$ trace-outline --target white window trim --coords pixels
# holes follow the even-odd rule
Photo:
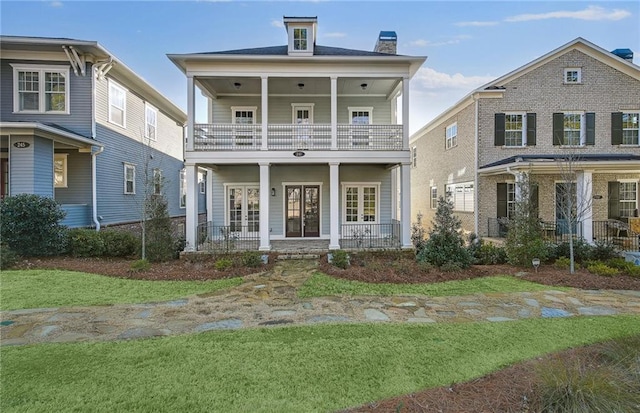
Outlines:
[[[565,68],[563,72],[563,83],[568,85],[577,84],[582,84],[581,68],[577,68],[573,67],[571,68]],[[570,72],[575,72],[573,71],[577,72],[577,81],[573,82],[571,82],[567,81],[567,74]]]
[[[127,113],[127,98],[128,90],[116,82],[109,78],[107,88],[108,86],[108,122],[115,125],[119,126],[126,129]],[[123,112],[123,120],[122,125],[112,120],[112,114],[111,89],[112,87],[120,90],[124,95],[124,107],[122,108]]]
[[[356,225],[363,224],[380,224],[380,190],[381,182],[341,182],[341,189],[342,195],[341,218],[342,224],[352,224]],[[360,221],[360,219],[356,222],[346,222],[346,214],[347,206],[346,197],[346,191],[347,187],[357,187],[361,189],[365,187],[376,187],[376,202],[375,211],[376,221]],[[358,214],[362,210],[363,206],[359,198],[358,209]]]
[[[313,52],[313,28],[308,25],[293,25],[289,27],[289,36],[288,34],[289,41],[288,48],[288,52],[293,54],[300,53],[309,54],[307,53]],[[294,46],[294,40],[295,42],[294,34],[296,29],[306,29],[307,38],[306,39],[306,49],[296,49]]]
[[[309,108],[310,121],[310,125],[314,123],[314,108],[315,104],[313,103],[291,103],[292,109],[292,123],[295,124],[296,122],[296,113],[297,109],[302,108],[302,109]]]
[[[67,161],[68,153],[55,153],[54,156],[54,188],[68,188],[67,179]],[[55,179],[55,162],[61,160],[62,162],[62,181],[60,184],[56,184]]]
[[[135,164],[128,163],[124,162],[126,163],[123,163],[123,174],[124,172],[123,181],[123,193],[126,195],[135,195],[136,193],[136,169]],[[127,192],[127,169],[129,169],[130,167],[133,171],[133,180],[132,178],[133,185],[132,192]]]
[[[638,130],[638,143],[634,144],[625,144],[623,143],[619,146],[624,147],[636,147],[640,146],[640,118],[639,120],[639,126],[635,130]],[[637,110],[626,110],[620,111],[624,114],[622,115],[627,114],[627,115],[631,114],[635,114],[639,116],[640,117],[640,109]],[[634,130],[634,129],[630,128],[626,128],[626,129],[623,127],[623,135],[625,130]]]
[[[505,129],[505,145],[503,145],[503,148],[521,148],[527,146],[527,112],[505,112],[505,123],[504,127]],[[521,129],[522,136],[521,145],[507,145],[506,143],[507,139],[506,134],[507,130],[506,125],[506,116],[511,115],[522,115],[522,131]]]
[[[446,127],[445,130],[445,149],[451,149],[458,146],[457,138],[458,132],[457,122],[454,122]],[[451,130],[455,125],[456,133],[456,134],[449,137],[449,130]]]
[[[349,124],[352,124],[352,116],[353,112],[366,111],[370,112],[369,113],[369,124],[373,124],[373,107],[348,107],[348,116]]]
[[[430,204],[430,208],[433,209],[437,209],[438,200],[437,187],[438,186],[432,186],[431,185],[429,194]],[[434,192],[433,192],[435,189],[435,199],[434,197]]]
[[[235,112],[238,111],[245,111],[249,112],[249,111],[253,113],[253,124],[257,124],[257,118],[256,120],[257,112],[257,106],[235,106],[231,107],[231,115],[232,123],[235,124],[236,122]]]
[[[9,64],[13,69],[13,114],[34,114],[38,113],[43,114],[70,114],[70,70],[69,66],[45,65],[15,64]],[[38,93],[39,99],[39,108],[37,111],[31,110],[19,110],[18,75],[19,71],[26,71],[39,72],[39,89]],[[46,111],[45,88],[44,74],[48,72],[63,73],[65,78],[65,111]]]
[[[631,179],[618,179],[617,181],[620,183],[634,183],[636,187],[636,193],[635,208],[633,209],[638,209],[638,205],[639,203],[638,198],[640,198],[640,182],[639,180]],[[618,202],[619,204],[624,202],[628,203],[632,203],[634,201],[632,200],[625,200],[619,199]]]
[[[586,112],[582,111],[564,111],[562,115],[571,115],[576,114],[580,115],[580,141],[579,145],[570,145],[562,144],[560,148],[579,148],[586,147]],[[563,126],[563,143],[565,139],[564,128],[564,123]]]
[[[153,141],[157,141],[158,131],[158,110],[153,106],[146,102],[145,103],[145,138]],[[154,129],[154,137],[150,137],[148,133],[149,119],[149,110],[155,114],[155,121],[153,125]]]

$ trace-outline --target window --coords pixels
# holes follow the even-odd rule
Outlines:
[[[637,112],[633,113],[622,113],[622,145],[639,145],[639,121],[640,113]]]
[[[516,200],[516,183],[506,183],[507,191],[507,218],[514,218],[515,214]]]
[[[523,146],[524,142],[525,132],[526,124],[525,126],[526,118],[521,114],[505,114],[505,146]]]
[[[437,188],[436,186],[432,186],[430,190],[430,205],[431,209],[437,209],[437,201],[438,203],[437,194]]]
[[[116,83],[109,79],[109,122],[125,127],[126,117],[126,90]]]
[[[567,84],[580,84],[581,82],[581,69],[579,68],[565,68],[564,71],[564,83]]]
[[[526,146],[536,146],[536,113],[510,112],[512,113],[495,113],[494,142],[495,146],[511,147],[514,148]]]
[[[186,206],[186,169],[185,171],[184,169],[180,171],[179,178],[180,188],[179,186],[180,195],[180,199],[179,204],[180,208],[185,208]]]
[[[160,195],[162,190],[162,171],[159,169],[153,169],[153,194],[156,195]]]
[[[474,185],[471,181],[470,182],[462,183],[446,185],[445,189],[449,200],[453,203],[453,210],[465,212],[474,212]]]
[[[199,191],[201,194],[205,194],[206,192],[206,175],[203,173],[199,172],[198,175]]]
[[[124,194],[135,194],[135,165],[124,163]]]
[[[553,113],[553,145],[575,146],[595,145],[595,113],[573,112],[566,112],[562,113]]]
[[[457,146],[457,123],[453,123],[455,124],[449,125],[446,129],[446,149],[449,149],[453,147]]]
[[[417,166],[417,147],[415,146],[414,145],[411,149],[411,166],[414,168],[418,167]]]
[[[308,51],[308,28],[293,28],[293,50],[300,51]]]
[[[148,104],[145,104],[145,126],[146,124],[145,133],[145,137],[151,140],[155,141],[157,138],[157,110],[153,107]]]
[[[378,221],[378,200],[379,184],[345,184],[343,188],[344,211],[343,216],[344,222],[349,223],[364,223],[362,222],[375,223]]]
[[[60,114],[69,114],[69,96],[68,91],[69,67],[44,67],[32,65],[12,65],[14,76],[14,112]]]
[[[619,199],[620,207],[619,205],[620,217],[624,218],[633,217],[637,206],[637,189],[638,185],[637,182],[619,182]]]
[[[67,154],[54,154],[54,188],[67,188]]]

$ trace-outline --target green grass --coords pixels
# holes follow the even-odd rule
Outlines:
[[[79,272],[56,270],[23,270],[19,271],[0,271],[0,309],[5,310],[67,306],[103,305],[121,303],[136,303],[168,300],[231,287],[241,284],[243,279],[239,278],[209,281],[147,281],[123,279]]]
[[[55,411],[110,412],[213,412],[327,412],[432,387],[470,380],[513,363],[563,349],[621,337],[640,334],[640,316],[613,316],[609,317],[579,317],[567,319],[531,319],[514,322],[413,325],[378,324],[344,325],[325,325],[216,332],[145,340],[99,343],[49,344],[2,348],[2,371],[0,409],[3,413]]]
[[[415,294],[419,295],[440,296],[468,295],[478,293],[541,291],[552,289],[552,287],[530,282],[513,277],[507,276],[484,277],[467,280],[436,283],[414,284],[372,283],[345,280],[336,278],[320,273],[316,273],[310,277],[298,291],[298,295],[303,298],[333,295],[378,295],[383,296]],[[563,289],[554,286],[553,289]]]

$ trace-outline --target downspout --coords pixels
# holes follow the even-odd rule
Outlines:
[[[474,231],[477,236],[479,233],[479,190],[478,186],[479,178],[478,180],[479,170],[479,105],[479,101],[476,95],[475,98],[475,139],[474,137],[475,145],[474,151],[475,165],[474,184],[475,192],[474,215]]]
[[[104,147],[99,147],[98,151],[92,153],[92,215],[93,221],[96,227],[96,231],[100,231],[100,223],[98,219],[97,210],[97,190],[96,167],[97,160],[96,156],[103,152]]]

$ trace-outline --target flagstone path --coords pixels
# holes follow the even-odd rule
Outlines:
[[[313,260],[288,260],[278,262],[271,271],[246,277],[243,285],[230,289],[166,302],[84,307],[69,307],[17,310],[0,312],[0,345],[22,345],[35,343],[121,340],[229,329],[338,322],[397,322],[420,323],[463,322],[479,321],[500,322],[539,317],[543,318],[624,314],[640,314],[640,291],[621,291],[605,290],[591,291],[572,289],[561,291],[551,289],[539,292],[498,293],[448,297],[406,296],[381,297],[371,296],[333,296],[314,298],[299,298],[296,291],[316,269],[318,263]]]

